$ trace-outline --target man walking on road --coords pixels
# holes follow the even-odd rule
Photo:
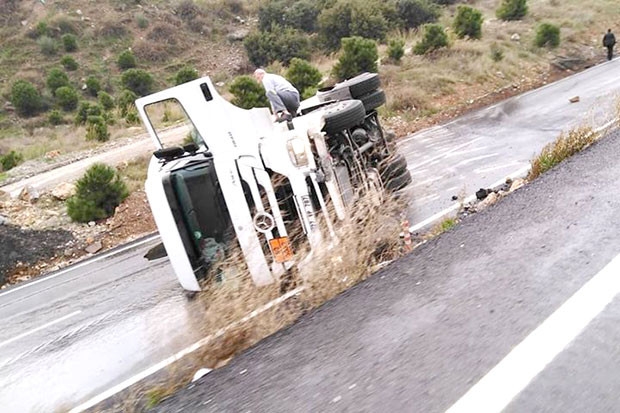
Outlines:
[[[296,88],[287,80],[284,77],[274,74],[267,73],[261,68],[255,70],[254,75],[255,79],[262,83],[265,89],[266,95],[271,105],[273,113],[276,115],[276,121],[281,122],[290,120],[295,116],[300,104],[300,95]]]
[[[608,29],[608,32],[604,35],[603,40],[603,46],[607,48],[608,52],[607,54],[607,58],[608,60],[612,60],[613,56],[613,48],[616,42],[615,36],[614,35],[611,30],[612,29]]]

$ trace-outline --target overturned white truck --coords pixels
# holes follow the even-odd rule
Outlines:
[[[319,91],[315,97],[303,102],[297,116],[287,123],[275,123],[267,108],[241,109],[228,102],[218,94],[209,78],[202,78],[138,99],[136,105],[143,122],[157,148],[150,162],[145,186],[148,199],[160,236],[174,271],[184,289],[190,292],[201,291],[201,282],[215,261],[225,256],[228,246],[238,243],[255,285],[264,285],[279,281],[295,264],[295,247],[301,242],[309,246],[309,253],[335,237],[334,228],[359,198],[369,192],[398,191],[412,182],[405,158],[392,152],[375,110],[386,101],[377,74],[365,73],[328,89]],[[291,234],[304,234],[294,240]]]

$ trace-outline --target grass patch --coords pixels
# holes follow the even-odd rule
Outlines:
[[[130,192],[144,189],[144,182],[146,181],[148,165],[150,160],[150,156],[142,156],[124,163],[124,164],[118,166],[117,169],[127,186]]]
[[[531,168],[526,180],[531,181],[560,163],[566,159],[586,148],[597,140],[600,135],[594,132],[592,128],[588,126],[581,126],[573,129],[566,133],[562,133],[556,140],[546,145],[538,156],[531,160]]]

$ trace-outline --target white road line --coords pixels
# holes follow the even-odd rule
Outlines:
[[[492,153],[490,154],[482,155],[477,157],[465,159],[466,160],[461,161],[451,167],[456,168],[457,168],[477,161],[490,158],[495,157],[499,155],[498,153]]]
[[[11,287],[6,291],[0,293],[0,299],[2,297],[20,290],[57,277],[66,273],[109,257],[149,242],[159,237],[159,235],[154,235],[143,240],[123,247],[118,249],[84,261],[65,269],[43,277],[37,278],[37,279],[15,287]]]
[[[217,332],[202,339],[171,356],[133,376],[111,388],[70,410],[69,413],[79,413],[84,411],[111,397],[134,384],[166,367],[206,345],[213,340],[220,337],[228,331],[254,318],[264,312],[300,293],[306,288],[299,287],[253,311],[241,319],[217,331]]]
[[[472,144],[481,139],[483,137],[479,137],[470,141],[457,146],[448,151],[445,152],[437,155],[420,163],[416,164],[413,168],[409,168],[410,170],[414,170],[420,167],[430,163],[438,159],[444,158],[445,157],[451,153],[457,151],[462,148]]]
[[[12,338],[3,342],[0,342],[0,347],[7,345],[37,332],[66,320],[82,312],[78,310],[74,312],[52,321],[34,329],[28,331]]]
[[[466,394],[447,410],[448,413],[490,412],[500,412],[561,352],[580,334],[597,315],[601,313],[620,291],[620,255],[618,255],[604,268],[589,281],[518,345],[497,365],[469,390]]]
[[[508,163],[486,167],[474,169],[473,172],[479,174],[485,173],[497,170],[509,168],[523,164],[523,162],[518,161],[514,161]]]

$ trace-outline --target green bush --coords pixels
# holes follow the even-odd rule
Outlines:
[[[493,43],[490,48],[491,59],[495,62],[498,62],[504,59],[504,53],[497,43]]]
[[[103,112],[102,107],[98,105],[87,102],[81,102],[78,108],[75,118],[75,124],[80,125],[84,125],[87,121],[90,116],[101,116]]]
[[[309,59],[310,55],[310,44],[308,36],[292,28],[285,28],[273,26],[271,31],[261,31],[250,34],[244,41],[244,46],[251,62],[256,66],[265,66],[275,61],[279,61],[288,66],[291,59],[295,57],[305,59]]]
[[[112,96],[106,92],[104,91],[99,91],[97,95],[99,105],[106,111],[108,111],[114,108],[115,106],[114,100]]]
[[[129,194],[126,184],[122,180],[117,171],[113,168],[104,164],[93,164],[86,172],[76,183],[76,193],[66,201],[67,212],[71,219],[78,222],[87,222],[106,218],[113,215],[116,208]]]
[[[535,42],[536,47],[545,47],[554,48],[560,45],[560,29],[559,27],[549,23],[543,23],[538,26],[536,33]]]
[[[363,72],[376,72],[377,68],[378,52],[376,43],[372,40],[359,37],[342,38],[342,51],[340,56],[333,69],[333,74],[340,80],[351,78]]]
[[[130,90],[139,96],[143,96],[149,94],[153,85],[154,81],[152,75],[144,70],[140,69],[133,68],[127,70],[122,74],[121,78],[121,82],[124,88]]]
[[[24,159],[22,154],[12,150],[8,154],[4,155],[0,155],[0,163],[3,171],[7,171],[13,168],[22,163]]]
[[[48,122],[52,125],[59,125],[63,123],[64,121],[62,113],[58,110],[54,109],[48,114]]]
[[[136,67],[137,63],[136,64],[136,59],[132,51],[128,50],[124,50],[126,51],[121,52],[117,59],[117,64],[120,69],[123,70],[134,68]]]
[[[70,33],[68,33],[63,35],[61,39],[63,44],[64,50],[67,52],[72,52],[77,50],[77,39],[75,35]]]
[[[129,90],[125,89],[121,93],[117,100],[116,105],[119,111],[121,117],[126,118],[129,113],[136,110],[135,107],[135,100],[139,97],[135,93]]]
[[[387,9],[381,3],[375,2],[368,2],[339,0],[333,7],[323,10],[318,18],[319,36],[320,42],[325,49],[329,51],[337,50],[341,44],[341,39],[347,37],[361,37],[383,41],[390,26],[388,21],[385,16]]]
[[[415,54],[420,55],[428,53],[440,48],[448,46],[448,37],[443,27],[439,24],[428,24],[424,26],[423,39],[415,45],[414,50],[413,50]]]
[[[54,97],[57,89],[61,87],[70,85],[69,79],[66,73],[62,69],[58,68],[53,68],[48,72],[46,80],[46,84],[48,88]]]
[[[139,28],[144,29],[148,27],[149,23],[148,19],[144,16],[145,15],[140,13],[135,16],[135,17],[137,25]]]
[[[285,24],[291,27],[310,33],[315,31],[317,27],[317,20],[320,10],[321,10],[313,0],[302,0],[301,1],[297,1],[288,8],[285,17]]]
[[[61,108],[66,111],[71,111],[77,108],[79,100],[78,92],[73,87],[69,86],[60,86],[55,92],[56,101]]]
[[[389,43],[387,52],[389,59],[395,62],[399,62],[404,55],[405,51],[404,48],[405,44],[404,40],[400,39],[392,39]]]
[[[86,83],[86,89],[88,93],[89,94],[94,97],[96,97],[98,93],[102,88],[100,82],[97,78],[93,76],[89,76],[86,80],[85,85]]]
[[[55,54],[57,50],[57,46],[56,41],[52,38],[46,35],[37,38],[37,43],[40,49],[42,54],[46,56],[51,56]]]
[[[62,57],[60,62],[65,69],[65,70],[70,71],[74,71],[78,69],[78,64],[74,58],[71,56],[67,55]]]
[[[88,116],[86,124],[86,140],[96,140],[100,142],[104,142],[108,140],[110,136],[104,116],[96,116]]]
[[[195,68],[191,67],[183,67],[176,73],[175,78],[175,84],[178,85],[197,79],[199,76],[198,72]]]
[[[258,13],[258,17],[259,29],[262,31],[269,31],[272,26],[285,26],[285,17],[287,6],[287,2],[282,0],[273,1],[264,2],[259,6]]]
[[[28,81],[22,80],[18,80],[12,85],[11,92],[11,97],[10,99],[18,114],[25,116],[33,116],[42,108],[42,97],[34,85]]]
[[[402,26],[406,29],[414,29],[424,24],[434,22],[438,19],[441,13],[437,6],[427,0],[397,0],[396,6],[402,22]]]
[[[229,87],[229,91],[234,97],[231,102],[235,105],[242,108],[248,109],[256,107],[269,107],[269,102],[265,94],[264,88],[250,76],[244,75],[236,78],[231,83]]]
[[[286,73],[286,77],[296,88],[302,95],[305,99],[305,91],[311,88],[316,88],[322,78],[321,72],[309,62],[305,60],[297,58],[293,58]]]
[[[457,11],[453,24],[453,28],[456,35],[460,38],[468,37],[472,39],[480,39],[482,35],[482,27],[483,17],[480,11],[469,6],[459,5]]]
[[[42,36],[48,36],[50,32],[50,30],[46,22],[42,21],[38,22],[34,29],[35,37],[36,38],[38,38]]]
[[[503,0],[502,3],[496,12],[497,17],[503,20],[509,21],[510,20],[520,20],[526,15],[528,11],[527,0]]]

